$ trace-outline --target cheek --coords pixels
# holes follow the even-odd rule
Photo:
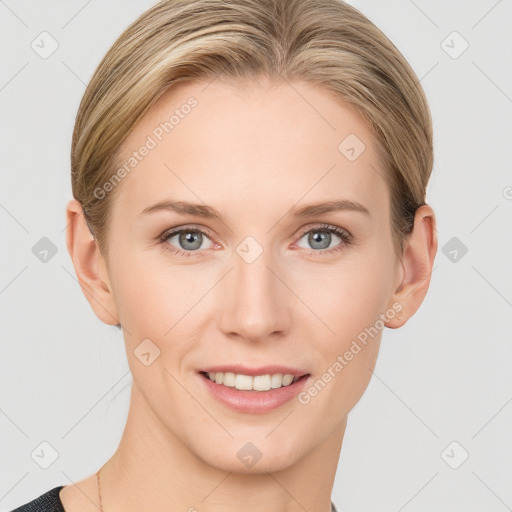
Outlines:
[[[328,336],[317,336],[316,354],[318,357],[317,372],[311,385],[305,388],[304,403],[311,403],[311,408],[307,408],[312,417],[323,418],[326,408],[330,411],[333,423],[338,423],[345,417],[361,398],[370,382],[378,355],[383,326],[379,316],[386,308],[386,295],[383,291],[385,287],[376,272],[365,272],[354,274],[347,272],[339,276],[337,280],[331,282],[328,293],[321,298],[323,309],[319,311],[319,316],[333,332],[328,331],[319,326]]]
[[[333,336],[341,342],[345,342],[350,338],[355,337],[362,329],[375,323],[380,314],[384,312],[389,300],[393,274],[392,261],[385,253],[370,252],[366,255],[360,254],[331,268],[328,274],[323,276],[320,282],[324,283],[322,288],[310,288],[310,303],[315,304],[319,315],[334,332]]]
[[[353,260],[344,262],[332,269],[331,273],[321,281],[326,283],[321,294],[317,287],[314,295],[311,291],[310,300],[317,303],[315,311],[329,328],[331,332],[324,330],[327,335],[320,338],[321,368],[322,374],[330,370],[333,391],[345,405],[354,405],[364,391],[371,377],[371,370],[375,365],[384,326],[382,315],[385,315],[390,295],[393,272],[393,259],[385,250],[381,253],[376,250],[358,254]],[[329,380],[330,376],[326,375],[324,380]]]
[[[168,263],[164,256],[152,259],[146,255],[142,254],[131,260],[127,258],[118,262],[116,269],[116,301],[121,319],[121,324],[125,324],[131,335],[131,344],[136,343],[145,338],[151,338],[162,350],[176,338],[186,340],[198,322],[197,316],[200,311],[204,312],[204,299],[211,287],[210,274],[204,275],[193,265],[186,266]]]
[[[117,259],[114,265],[113,285],[116,303],[120,317],[121,323],[133,337],[161,337],[173,324],[173,309],[171,305],[176,303],[176,298],[179,294],[180,283],[173,283],[169,275],[166,276],[164,271],[153,267],[149,259],[126,257]]]

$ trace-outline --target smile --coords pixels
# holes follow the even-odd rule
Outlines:
[[[204,372],[203,374],[208,377],[211,381],[224,386],[239,389],[237,390],[258,391],[266,391],[288,386],[301,378],[301,376],[296,376],[289,374],[282,374],[278,373],[253,376],[228,372]]]

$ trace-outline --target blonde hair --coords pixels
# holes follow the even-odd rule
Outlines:
[[[372,130],[382,172],[389,187],[391,200],[391,223],[395,248],[401,257],[405,237],[412,230],[415,210],[425,202],[426,188],[433,165],[432,119],[423,90],[415,73],[397,48],[366,16],[341,0],[171,0],[164,0],[147,10],[122,33],[101,61],[86,89],[78,110],[72,139],[71,168],[73,195],[82,205],[86,221],[104,256],[108,253],[107,235],[111,208],[115,189],[99,199],[97,191],[110,179],[119,163],[117,150],[139,120],[169,87],[184,81],[212,80],[217,77],[235,81],[262,75],[274,80],[305,80],[335,92],[339,98],[355,106]]]

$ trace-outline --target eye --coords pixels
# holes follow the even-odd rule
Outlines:
[[[168,231],[161,236],[160,239],[166,249],[175,254],[186,256],[191,256],[195,252],[206,249],[211,248],[216,245],[210,241],[211,245],[205,244],[206,241],[209,240],[207,232],[202,229],[191,227],[187,227],[185,228],[169,231]],[[172,244],[173,238],[177,247]]]
[[[313,254],[317,254],[332,253],[343,249],[351,243],[351,235],[345,230],[336,226],[324,225],[320,225],[301,233],[301,239],[307,236],[306,242],[313,250],[307,251]],[[333,249],[332,243],[337,238],[341,239],[341,243],[335,244]],[[334,237],[331,235],[337,235]]]
[[[190,226],[186,227],[167,231],[159,237],[165,249],[176,255],[187,256],[193,256],[200,251],[218,246],[209,239],[210,233],[204,228]],[[299,241],[307,235],[307,243],[313,248],[306,252],[316,255],[327,253],[332,253],[343,249],[351,243],[352,239],[352,235],[345,230],[336,226],[326,225],[320,225],[306,231],[301,232]],[[337,237],[342,241],[333,247],[332,244]],[[211,241],[208,247],[207,240]]]

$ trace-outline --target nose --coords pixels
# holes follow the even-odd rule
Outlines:
[[[290,318],[290,309],[293,295],[282,281],[286,281],[265,251],[254,261],[248,262],[238,255],[234,255],[234,266],[223,281],[220,290],[221,309],[220,328],[227,336],[238,338],[253,342],[260,342],[283,335],[288,331]]]

